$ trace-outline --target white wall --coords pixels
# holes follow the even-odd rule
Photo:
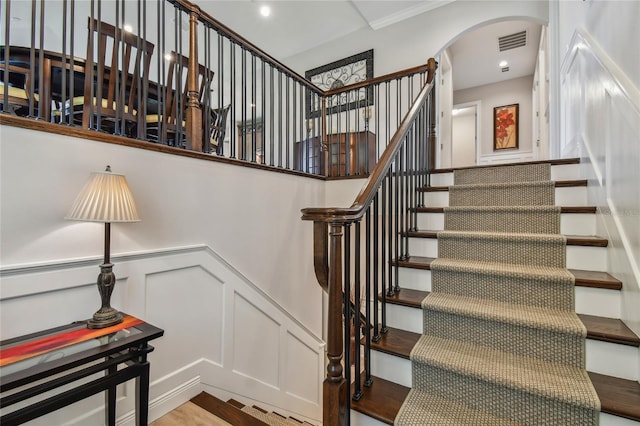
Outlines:
[[[563,156],[577,155],[583,158],[584,174],[589,180],[589,203],[598,207],[598,234],[607,237],[610,242],[608,266],[610,272],[623,281],[622,318],[636,333],[640,333],[640,170],[640,80],[640,66],[637,55],[640,32],[636,22],[640,16],[640,2],[572,2],[559,2],[561,35],[559,49],[563,65],[560,73],[562,133],[561,147]]]
[[[109,163],[114,171],[125,174],[135,197],[142,222],[112,225],[111,247],[118,284],[113,296],[114,306],[166,329],[166,336],[153,343],[157,350],[152,357],[152,397],[161,415],[164,400],[174,402],[189,395],[204,383],[312,418],[320,417],[323,351],[321,346],[322,320],[322,292],[314,276],[312,264],[312,224],[300,221],[300,208],[325,205],[324,181],[102,143],[6,126],[0,128],[0,216],[0,309],[1,339],[5,339],[90,317],[100,305],[95,283],[103,247],[103,225],[63,220],[64,215],[92,171],[101,170]],[[301,381],[287,382],[293,377],[305,377]],[[184,248],[200,247],[195,253]]]
[[[460,0],[375,31],[370,28],[364,28],[314,49],[283,59],[288,66],[302,74],[307,70],[370,49],[374,48],[374,75],[381,75],[424,63],[430,57],[434,57],[445,47],[464,32],[494,21],[506,19],[532,19],[545,23],[548,16],[548,2],[512,1],[482,1]]]
[[[492,84],[455,91],[453,95],[455,105],[475,101],[481,101],[482,107],[478,114],[478,118],[481,123],[481,132],[478,143],[480,162],[487,161],[493,157],[500,157],[505,154],[514,155],[524,158],[525,155],[531,155],[532,149],[532,90],[533,76],[528,76]],[[519,104],[519,149],[499,151],[493,151],[493,108],[499,106],[514,104]]]

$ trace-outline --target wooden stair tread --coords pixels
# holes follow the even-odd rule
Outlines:
[[[387,303],[415,308],[421,308],[421,303],[424,298],[430,293],[426,291],[415,290],[409,289],[401,289],[400,291],[395,293],[391,296],[385,295]],[[382,299],[382,295],[380,294],[378,299]]]
[[[607,413],[637,421],[640,421],[640,384],[635,381],[622,379],[591,372],[588,372],[589,376],[601,402],[601,411]]]
[[[608,243],[608,239],[596,236],[565,235],[567,241],[567,245],[574,246],[603,247],[607,247]],[[413,231],[408,231],[400,235],[405,235],[411,238],[427,238],[434,239],[438,238],[438,234],[439,230],[417,230]]]
[[[564,180],[554,181],[555,186],[556,188],[575,187],[586,187],[589,182],[585,179],[577,179],[575,180]],[[428,192],[449,192],[449,186],[424,186],[426,187],[417,188],[417,191]]]
[[[622,286],[622,282],[606,272],[569,269],[569,271],[575,276],[575,283],[577,286],[597,288],[616,290],[621,290]]]
[[[225,402],[205,392],[202,392],[190,400],[191,402],[197,405],[224,420],[234,425],[251,426],[268,426],[267,424],[248,414],[243,412],[237,407],[231,404]]]
[[[508,166],[515,165],[523,165],[540,164],[563,165],[576,164],[580,164],[580,158],[566,158],[564,159],[557,159],[543,160],[520,162],[509,163]],[[474,169],[480,169],[505,166],[505,164],[491,164],[487,165],[478,165],[462,167],[452,168],[447,168],[435,169],[430,172],[431,174],[450,173],[455,170]]]
[[[409,392],[410,388],[398,384],[372,375],[373,381],[370,387],[363,386],[363,397],[357,401],[351,401],[351,408],[354,410],[364,414],[386,424],[392,425],[397,414]],[[363,374],[361,383],[365,383],[365,379]]]
[[[431,263],[435,258],[419,256],[410,256],[406,259],[398,260],[394,260],[393,263],[401,267],[406,267],[416,269],[430,270]]]
[[[567,213],[590,214],[595,214],[598,209],[594,206],[560,206],[561,213]],[[444,213],[444,207],[416,207],[409,210],[419,213]]]
[[[597,288],[612,290],[621,290],[622,286],[622,282],[606,272],[581,270],[575,269],[568,269],[575,276],[575,286]],[[393,263],[401,267],[405,267],[415,269],[430,270],[431,262],[436,258],[417,256],[410,256],[409,258],[398,261],[394,260]]]
[[[587,329],[587,337],[592,339],[627,345],[636,347],[640,347],[640,338],[619,319],[607,318],[584,314],[577,314]]]
[[[577,314],[587,329],[587,338],[602,341],[630,346],[640,347],[640,340],[621,320],[617,319],[587,315],[581,314]],[[425,291],[406,289],[402,289],[392,296],[386,296],[387,303],[421,309],[421,302],[430,292]]]
[[[640,421],[640,384],[632,380],[622,379],[591,372],[588,372],[602,405],[602,412],[638,421]],[[419,338],[420,334],[392,328],[389,328],[387,336],[379,342],[372,344],[372,349],[398,356],[404,358],[408,358],[404,354],[409,353]],[[375,406],[376,402],[372,402],[371,405]],[[393,419],[387,424],[392,424]],[[397,333],[397,338],[393,335]],[[366,414],[368,412],[360,411]]]
[[[420,337],[420,334],[400,329],[389,327],[387,327],[387,333],[381,333],[381,339],[376,343],[372,339],[371,346],[375,350],[408,359],[410,355],[411,350],[415,345]]]

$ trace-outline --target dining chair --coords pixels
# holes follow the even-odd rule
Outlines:
[[[88,29],[87,52],[84,74],[84,95],[72,98],[72,108],[67,107],[66,111],[72,110],[75,124],[81,124],[83,128],[110,132],[122,135],[140,138],[144,136],[144,118],[146,114],[146,98],[149,88],[149,81],[148,77],[154,45],[130,32],[119,29],[107,23],[88,17]]]
[[[29,68],[17,65],[0,65],[0,106],[2,111],[14,115],[25,116],[29,115],[29,105],[33,99],[34,111],[35,115],[37,112],[39,97],[38,93],[31,93],[30,84],[31,86],[31,73]],[[5,78],[5,72],[7,72],[7,78]]]
[[[159,93],[158,114],[148,114],[146,118],[147,140],[180,147],[185,146],[186,136],[186,111],[188,100],[188,80],[189,58],[173,51],[170,54],[166,79],[166,83]],[[205,97],[209,92],[213,80],[214,72],[199,64],[198,75],[198,101],[201,106]]]
[[[223,145],[226,132],[227,120],[231,104],[221,108],[211,110],[211,118],[210,131],[204,133],[209,135],[210,141],[210,153],[215,153],[221,155],[223,152]]]

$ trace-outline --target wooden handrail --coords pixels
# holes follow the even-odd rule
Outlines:
[[[410,129],[412,122],[434,86],[434,78],[436,67],[436,59],[430,58],[427,64],[428,70],[427,83],[423,88],[410,109],[404,117],[397,131],[381,156],[375,168],[368,178],[363,188],[349,208],[320,208],[316,207],[302,209],[302,219],[332,223],[346,223],[355,221],[361,218],[372,201],[377,191],[391,166],[404,138]]]

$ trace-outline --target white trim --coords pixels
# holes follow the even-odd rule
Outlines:
[[[111,258],[114,264],[151,259],[160,256],[169,256],[191,254],[203,252],[213,257],[220,262],[234,274],[240,278],[248,285],[299,327],[316,339],[319,344],[323,344],[322,338],[314,333],[307,327],[294,317],[275,300],[207,245],[201,244],[197,245],[158,249],[112,255]],[[94,267],[102,261],[102,257],[96,256],[78,259],[70,259],[54,262],[40,262],[10,266],[0,268],[0,278],[7,278],[17,276],[33,274],[42,274],[65,271],[90,267]],[[54,283],[50,283],[43,289],[19,287],[13,289],[9,283],[5,284],[0,295],[0,301],[22,296],[35,294],[41,292],[49,292],[53,290],[69,289],[87,285],[89,283],[81,283],[69,281],[58,281]],[[118,280],[127,278],[124,276],[118,276]]]
[[[407,8],[379,19],[373,20],[368,22],[370,27],[374,30],[377,30],[423,13],[440,7],[452,2],[455,0],[434,0],[427,2],[422,2],[416,6]]]

